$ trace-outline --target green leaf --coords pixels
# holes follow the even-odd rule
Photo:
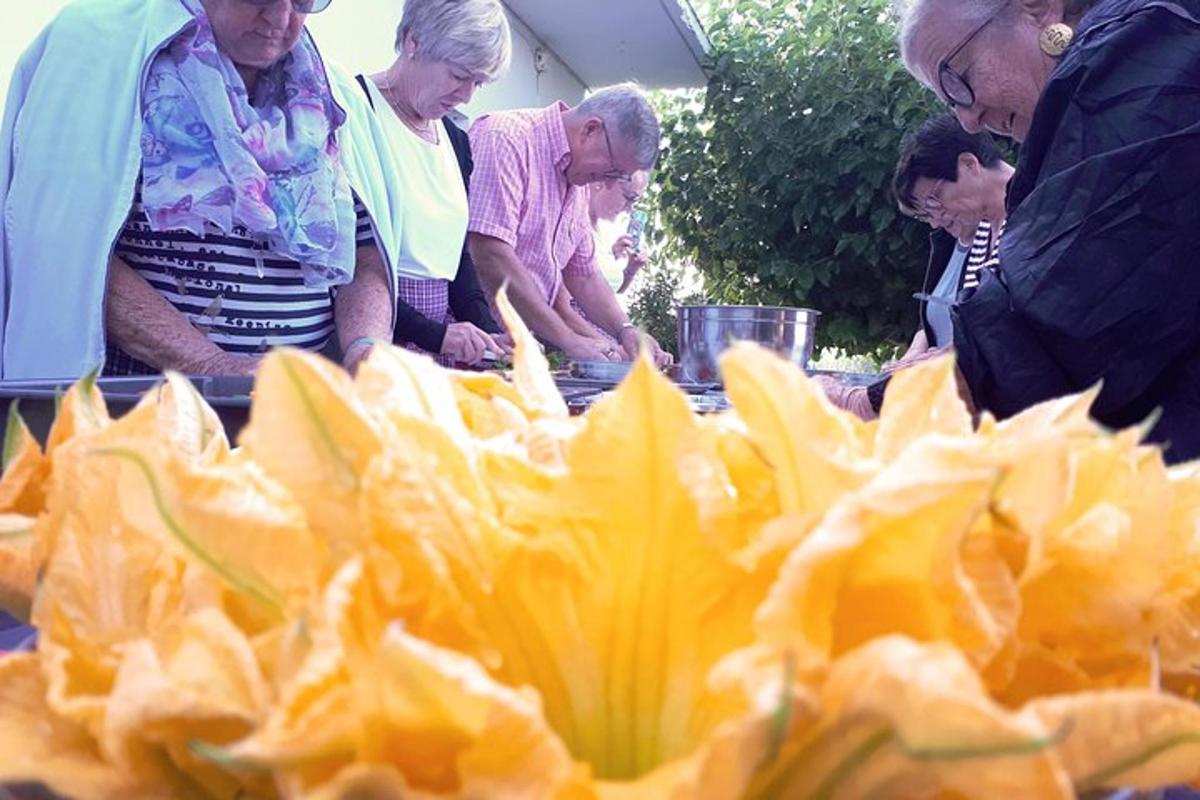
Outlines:
[[[898,221],[887,186],[903,134],[936,109],[932,95],[904,73],[894,45],[894,23],[888,0],[866,0],[852,5],[826,0],[708,0],[707,18],[715,49],[707,60],[714,70],[705,90],[660,94],[657,99],[669,137],[656,188],[650,193],[661,232],[661,262],[674,262],[673,270],[699,269],[710,302],[819,303],[823,315],[818,332],[819,343],[840,345],[861,352],[905,342],[917,324],[916,307],[910,297],[925,262],[927,243],[919,229]],[[870,336],[864,308],[877,317],[870,326],[882,340]],[[780,272],[779,260],[806,268]]]
[[[14,398],[9,405],[4,438],[1,468],[6,469],[16,455],[19,448],[21,439],[25,434],[25,424],[19,413],[19,400]]]

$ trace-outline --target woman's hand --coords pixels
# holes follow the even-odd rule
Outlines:
[[[218,375],[253,376],[262,362],[262,356],[221,351],[200,363],[194,371],[195,374]]]
[[[623,235],[616,240],[617,241],[613,244],[612,251],[614,258],[618,261],[622,260],[634,255],[634,243],[632,237],[628,235]]]
[[[512,336],[507,333],[495,333],[490,335],[492,339],[502,350],[493,354],[498,356],[503,355],[511,355],[515,346],[515,342]]]
[[[487,351],[496,356],[509,351],[491,336],[470,322],[448,324],[439,354],[449,357],[458,363],[474,366],[482,361]]]
[[[841,409],[849,412],[865,421],[869,421],[877,416],[872,407],[867,392],[867,387],[859,386],[852,386],[834,377],[826,375],[818,375],[813,378],[818,384],[832,404]]]
[[[932,348],[924,328],[922,328],[917,330],[907,350],[898,361],[905,361],[911,358],[923,354]]]
[[[912,348],[900,359],[884,366],[881,371],[886,374],[947,355],[954,354],[953,344],[935,348],[926,345],[925,349],[916,349]]]
[[[651,359],[657,367],[661,368],[669,366],[673,363],[673,355],[663,350],[656,340],[648,334],[639,332],[636,328],[626,327],[621,332],[620,341],[626,360],[635,360],[644,341],[649,348]]]
[[[648,260],[644,254],[639,251],[630,255],[623,271],[622,282],[616,293],[623,294],[629,287],[640,270],[644,267]]]

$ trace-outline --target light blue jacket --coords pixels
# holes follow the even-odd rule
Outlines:
[[[0,128],[0,340],[0,376],[4,379],[77,379],[102,363],[105,350],[104,302],[107,270],[113,247],[129,211],[140,166],[141,90],[151,59],[193,19],[178,0],[78,0],[60,13],[23,55],[14,72]],[[372,113],[344,70],[329,69],[335,97],[350,117],[338,134],[350,183],[370,213],[395,294],[400,205],[388,180],[390,151]],[[351,124],[356,125],[355,136],[346,134]]]

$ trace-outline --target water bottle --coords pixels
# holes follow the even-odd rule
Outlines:
[[[641,248],[643,234],[648,217],[647,213],[639,209],[634,209],[631,213],[627,234],[632,241],[631,254],[636,254],[640,252]]]

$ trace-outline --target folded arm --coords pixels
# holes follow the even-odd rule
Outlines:
[[[215,344],[120,257],[114,255],[110,260],[106,297],[105,320],[109,340],[134,357],[160,370],[173,370],[189,374],[253,374],[260,357],[226,352]]]

